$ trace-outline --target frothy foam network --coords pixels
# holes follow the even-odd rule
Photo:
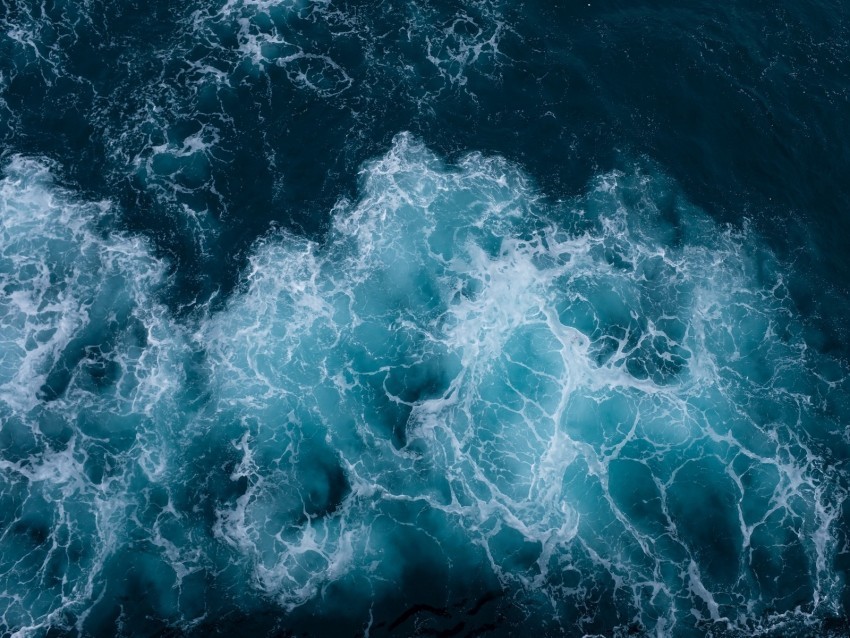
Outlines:
[[[44,165],[18,158],[8,164],[0,193],[2,282],[0,360],[0,624],[18,636],[44,635],[50,626],[84,633],[161,627],[200,632],[236,610],[249,615],[272,599],[284,626],[319,608],[372,635],[401,630],[412,614],[388,623],[417,577],[427,572],[437,617],[479,585],[505,624],[531,621],[567,635],[632,631],[658,635],[701,635],[714,627],[745,635],[812,623],[837,611],[842,584],[834,568],[834,525],[847,483],[835,459],[847,457],[840,398],[846,392],[845,369],[807,348],[805,330],[786,295],[779,265],[748,231],[721,228],[681,198],[669,180],[643,172],[600,175],[580,201],[553,203],[543,200],[516,167],[501,159],[472,154],[450,167],[405,133],[384,157],[363,167],[360,201],[339,203],[323,243],[274,232],[257,245],[240,289],[222,310],[176,321],[159,302],[168,289],[167,267],[139,239],[112,232],[109,204],[84,204],[53,183]]]

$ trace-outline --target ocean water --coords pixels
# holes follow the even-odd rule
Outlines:
[[[0,637],[131,636],[558,636],[747,637],[846,636],[850,630],[850,211],[850,4],[823,0],[703,2],[412,0],[405,2],[306,0],[0,0]]]

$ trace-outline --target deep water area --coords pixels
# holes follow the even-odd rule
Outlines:
[[[839,637],[850,631],[850,3],[826,0],[713,2],[506,0],[0,0],[0,638],[271,636]]]

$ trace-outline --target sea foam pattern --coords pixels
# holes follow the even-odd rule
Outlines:
[[[110,231],[110,205],[82,203],[51,181],[45,165],[15,158],[2,181],[2,438],[1,623],[18,636],[44,635],[50,626],[78,634],[170,630],[208,632],[230,614],[249,616],[270,599],[291,626],[308,626],[317,609],[370,636],[409,630],[416,611],[430,610],[438,624],[457,603],[473,629],[485,607],[507,635],[531,621],[552,634],[745,635],[805,627],[838,613],[843,585],[835,569],[835,521],[846,491],[845,368],[806,348],[806,329],[787,297],[779,264],[749,231],[722,228],[681,198],[672,182],[647,170],[600,175],[575,202],[547,202],[517,167],[500,158],[473,154],[448,166],[409,134],[400,134],[384,156],[362,167],[359,201],[339,201],[325,241],[314,242],[288,232],[273,232],[257,244],[238,290],[223,307],[174,320],[158,301],[168,288],[167,266],[140,240]],[[435,604],[377,623],[405,608],[395,591],[427,572]],[[487,592],[477,605],[457,601],[479,583]]]
[[[277,210],[321,185],[327,165],[316,171],[311,164],[320,158],[300,152],[302,144],[291,139],[294,132],[316,129],[336,130],[356,143],[349,148],[329,148],[336,170],[351,175],[365,157],[378,153],[390,139],[374,140],[364,130],[399,113],[433,113],[434,105],[454,95],[471,102],[470,75],[495,82],[506,59],[498,47],[508,31],[499,1],[475,0],[444,7],[429,3],[332,3],[320,0],[202,0],[161,2],[151,11],[142,5],[83,0],[43,5],[17,0],[4,0],[0,7],[0,140],[21,152],[34,152],[16,144],[26,128],[45,117],[77,121],[87,150],[95,155],[74,163],[74,169],[97,162],[99,183],[134,204],[123,211],[129,220],[174,251],[190,255],[207,271],[194,280],[214,278],[217,258],[246,247],[234,247],[248,220],[261,220],[250,241],[263,232],[273,207]],[[309,211],[293,211],[293,228],[311,227]],[[237,176],[233,166],[249,167],[248,176]],[[335,185],[330,185],[330,202],[339,193]],[[21,91],[31,98],[20,104]]]
[[[0,418],[2,438],[0,489],[2,523],[0,529],[0,625],[20,635],[43,635],[50,626],[62,627],[82,619],[102,588],[104,571],[126,539],[126,520],[135,490],[150,484],[160,470],[162,437],[170,430],[181,373],[172,358],[179,356],[179,332],[155,298],[165,279],[164,265],[150,255],[143,241],[108,232],[112,218],[109,203],[80,203],[54,183],[46,165],[16,157],[6,167],[0,190],[1,335]]]

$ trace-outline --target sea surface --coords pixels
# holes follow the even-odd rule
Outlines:
[[[0,0],[0,636],[6,638],[114,637],[472,636],[715,638],[848,636],[850,630],[850,4],[845,0],[522,0]]]

